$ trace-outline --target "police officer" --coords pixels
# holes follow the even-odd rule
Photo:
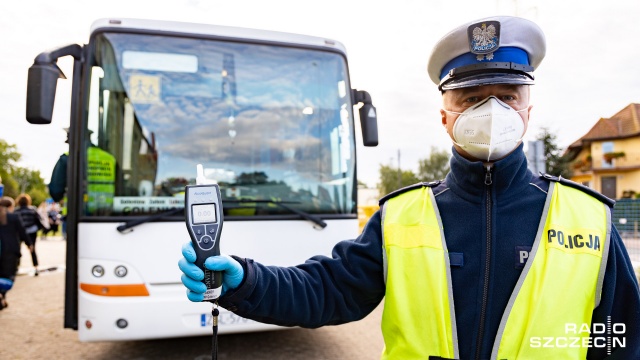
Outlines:
[[[433,48],[428,65],[429,75],[442,93],[441,123],[454,144],[449,173],[443,181],[417,184],[382,197],[380,211],[374,214],[357,239],[336,244],[331,258],[316,256],[295,267],[282,268],[262,265],[252,260],[226,256],[208,258],[206,268],[224,271],[220,305],[242,316],[254,320],[288,326],[317,327],[362,319],[384,299],[382,330],[385,343],[383,359],[601,359],[610,355],[622,359],[640,359],[640,296],[632,265],[610,215],[613,201],[579,184],[549,175],[534,175],[528,170],[522,142],[530,116],[530,87],[534,82],[533,73],[545,56],[545,38],[540,28],[532,22],[518,17],[497,16],[467,23],[446,34]],[[202,273],[193,263],[195,256],[191,243],[186,243],[179,264],[190,301],[200,301],[203,297]],[[617,330],[604,334],[592,330],[607,325]]]
[[[93,132],[87,129],[86,145],[87,143],[87,194],[84,200],[87,212],[92,214],[109,212],[112,208],[115,191],[115,168],[116,164],[114,156],[91,143],[90,137]],[[66,239],[66,229],[67,199],[66,195],[67,187],[67,173],[68,153],[64,153],[60,157],[54,167],[49,185],[49,191],[53,200],[57,202],[61,202],[61,211],[63,226],[63,233]],[[69,128],[63,128],[67,134],[67,138],[65,143],[69,143]]]
[[[66,194],[67,188],[67,176],[68,152],[61,154],[55,165],[51,175],[50,183],[48,185],[50,195],[54,202],[60,203],[61,211],[62,234],[64,239],[67,240],[67,224],[66,220],[67,214],[67,198]],[[66,133],[66,138],[65,143],[69,144],[69,127],[63,129]]]

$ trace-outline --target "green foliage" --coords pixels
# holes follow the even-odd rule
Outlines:
[[[17,146],[14,144],[9,144],[4,140],[0,139],[0,174],[6,175],[7,173],[12,171],[16,165],[16,163],[20,160],[21,156],[17,151]]]
[[[15,199],[19,194],[19,186],[17,182],[13,179],[10,174],[3,174],[2,176],[1,174],[2,180],[2,184],[4,185],[4,189],[3,196],[6,196],[11,197]]]
[[[4,196],[9,196],[15,198],[19,193],[18,185],[11,175],[15,167],[21,156],[17,151],[17,145],[9,144],[4,140],[0,139],[0,175],[4,188]]]
[[[558,148],[556,135],[550,132],[550,129],[546,127],[542,127],[540,132],[537,137],[537,140],[543,141],[544,147],[544,155],[546,167],[546,172],[552,175],[566,177],[564,178],[569,178],[573,175],[568,157],[563,155],[563,151]]]
[[[31,196],[33,205],[38,206],[41,202],[45,201],[48,195],[44,181],[40,174],[40,170],[35,170],[19,167],[15,167],[12,176],[19,186],[19,193],[27,193]]]
[[[450,155],[448,151],[442,150],[432,147],[430,156],[428,158],[419,160],[418,165],[419,169],[417,174],[409,170],[403,170],[389,166],[380,165],[380,181],[378,188],[381,194],[387,194],[397,189],[423,181],[431,181],[443,179],[449,171],[449,163]]]
[[[46,200],[49,196],[48,192],[46,190],[46,186],[43,190],[43,188],[38,188],[29,190],[27,193],[31,196],[32,200],[32,205],[37,206],[46,201]]]
[[[625,157],[627,153],[623,152],[608,152],[603,154],[603,157],[606,162],[611,163],[613,159]]]
[[[32,170],[18,166],[18,162],[21,158],[21,154],[17,150],[16,144],[10,144],[0,138],[0,175],[4,188],[4,196],[8,196],[15,199],[19,194],[23,192],[27,193],[31,196],[33,205],[38,206],[41,202],[45,201],[48,196],[46,185],[38,170]]]
[[[390,166],[380,165],[380,183],[378,184],[378,188],[381,194],[386,194],[391,192],[397,189],[419,182],[418,178],[412,171],[406,170],[402,171],[397,168],[393,168]]]
[[[419,160],[419,167],[417,176],[420,181],[431,181],[444,179],[449,170],[450,153],[445,150],[441,151],[434,147],[432,147],[430,156],[426,159]]]

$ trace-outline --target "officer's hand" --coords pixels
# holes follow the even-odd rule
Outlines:
[[[204,300],[204,294],[206,290],[206,285],[201,281],[205,278],[203,271],[195,265],[196,254],[190,241],[182,246],[182,253],[184,258],[180,259],[178,265],[183,273],[181,280],[187,289],[187,297],[194,302],[200,302]],[[232,290],[238,287],[241,283],[244,277],[244,271],[241,265],[235,260],[227,255],[208,257],[205,262],[205,267],[210,270],[222,272],[222,295],[228,290]]]

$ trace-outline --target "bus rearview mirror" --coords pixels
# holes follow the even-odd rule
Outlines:
[[[28,76],[26,110],[26,117],[28,122],[34,124],[50,124],[52,120],[52,116],[56,90],[57,82],[58,78],[65,78],[59,68],[54,64],[33,64],[28,71]]]
[[[359,113],[361,124],[363,142],[364,146],[373,147],[378,146],[378,136],[377,117],[376,108],[371,104],[365,104],[359,109]]]

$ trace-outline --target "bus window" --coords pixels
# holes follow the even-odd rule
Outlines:
[[[337,53],[259,44],[225,42],[213,40],[117,33],[98,34],[92,57],[93,67],[88,108],[87,128],[93,132],[92,141],[96,147],[113,156],[114,169],[113,180],[104,175],[95,181],[87,175],[87,183],[100,182],[112,183],[112,197],[97,191],[103,200],[97,208],[89,199],[85,216],[129,216],[149,214],[183,206],[185,184],[195,183],[195,166],[200,163],[205,166],[205,175],[220,184],[226,216],[264,216],[291,215],[290,211],[268,201],[282,201],[302,211],[314,214],[354,214],[355,150],[351,99],[348,95],[346,60]],[[111,160],[101,159],[103,166]]]

